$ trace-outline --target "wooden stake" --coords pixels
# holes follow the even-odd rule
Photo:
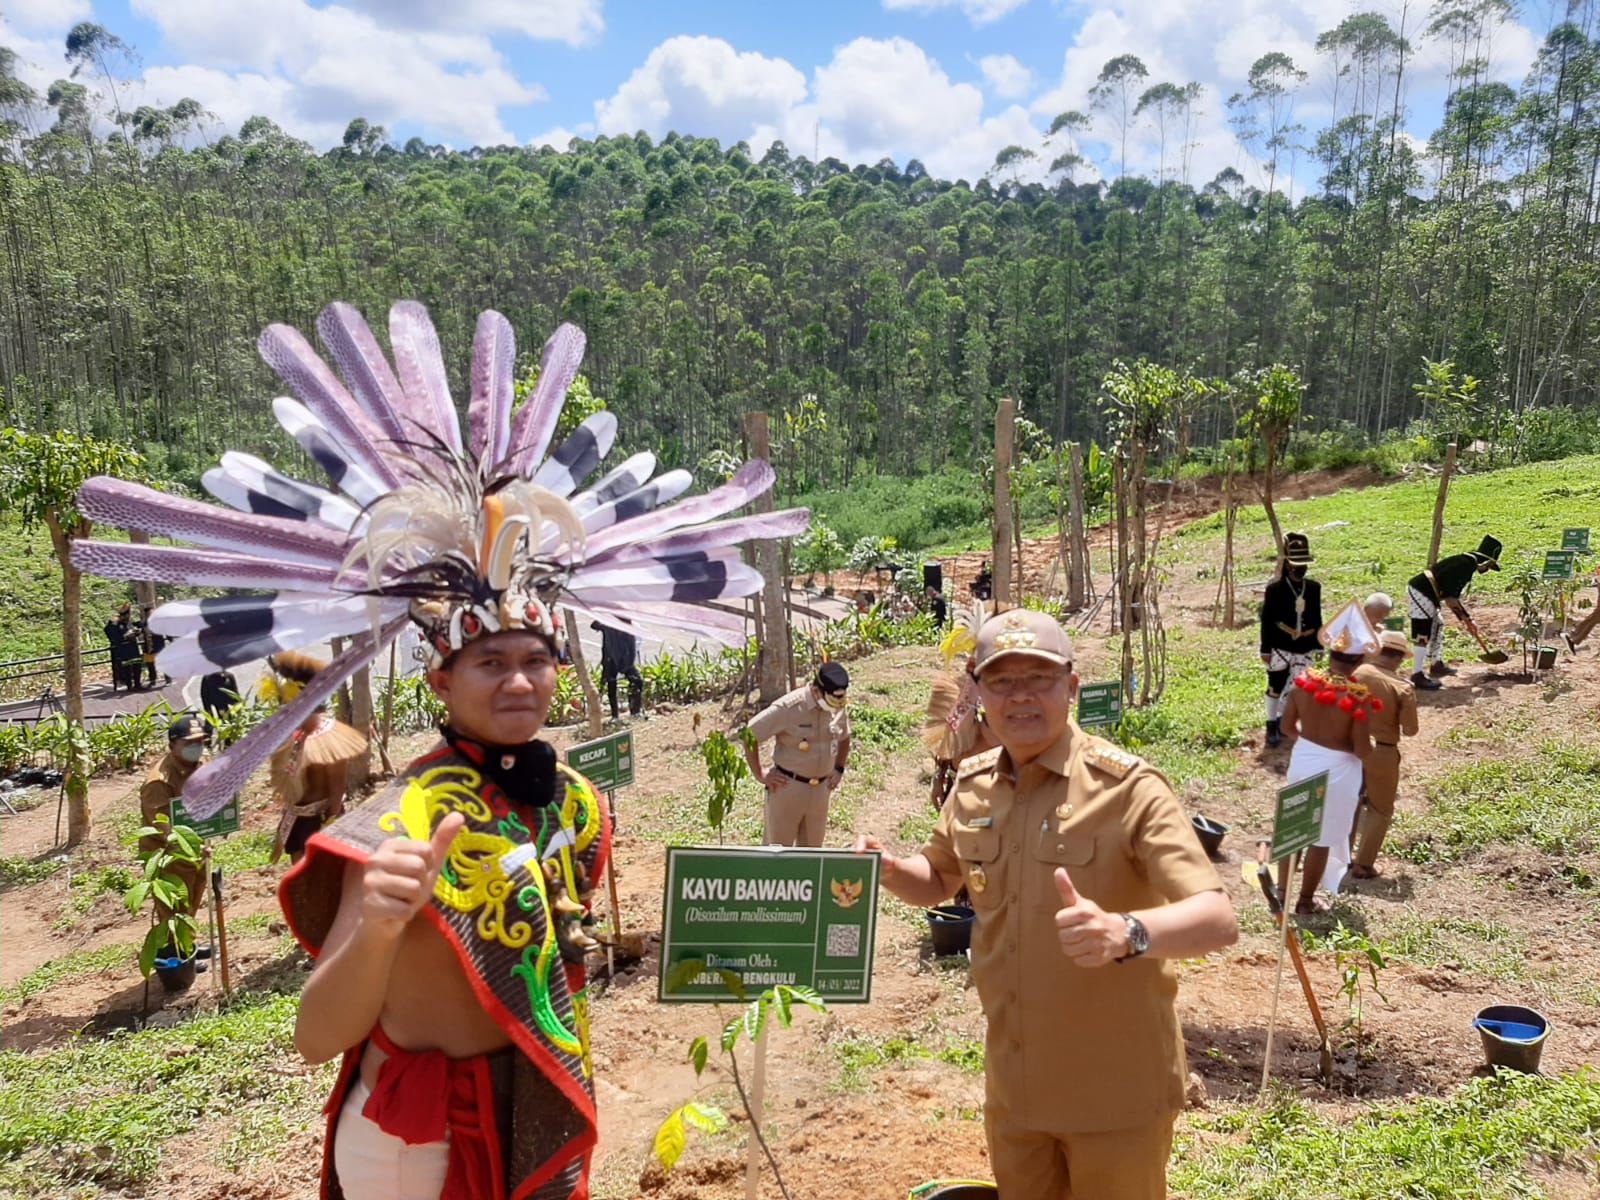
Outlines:
[[[1449,486],[1455,463],[1458,446],[1453,442],[1448,444],[1433,516],[1432,532],[1426,565],[1431,567],[1438,559],[1442,541],[1444,515]]]
[[[752,1126],[759,1126],[764,1116],[764,1094],[766,1066],[767,1023],[763,1024],[754,1044],[754,1063],[749,1103]],[[757,1200],[760,1166],[762,1156],[759,1139],[753,1127],[748,1146],[746,1180],[746,1200]]]
[[[1292,855],[1288,858],[1287,872],[1282,890],[1282,900],[1283,910],[1280,922],[1280,942],[1275,973],[1275,980],[1263,1061],[1263,1072],[1258,1099],[1264,1096],[1268,1082],[1273,1051],[1276,1024],[1282,987],[1283,971],[1289,936],[1289,911],[1290,897],[1294,894],[1293,887],[1296,856]]]
[[[1075,442],[1069,444],[1070,516],[1069,607],[1074,611],[1080,610],[1094,598],[1091,566],[1085,540],[1084,489],[1082,452],[1080,445]]]
[[[608,856],[606,867],[607,886],[611,913],[612,935],[606,946],[608,980],[615,978],[615,943],[622,937],[622,924],[614,864],[612,857]],[[608,803],[611,807],[613,818],[613,838],[617,831],[615,819],[614,792],[607,791]]]
[[[1010,483],[1010,472],[1013,455],[1015,400],[1003,399],[998,402],[995,439],[994,494],[995,525],[993,544],[993,595],[996,600],[1010,600],[1013,594],[1013,554],[1012,505]]]
[[[601,735],[604,721],[599,693],[586,667],[575,615],[570,608],[564,608],[563,615],[567,636],[566,642],[572,661],[572,669],[578,672],[580,686],[585,697],[587,713],[588,736],[593,739]]]
[[[215,868],[211,874],[211,883],[216,912],[219,966],[223,991],[225,999],[231,999],[231,972],[227,941],[225,918],[225,908],[222,896],[222,868]]]

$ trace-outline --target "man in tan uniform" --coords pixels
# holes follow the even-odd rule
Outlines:
[[[1001,746],[962,760],[956,785],[926,846],[907,858],[882,855],[882,884],[911,904],[936,905],[965,884],[976,912],[971,969],[987,1017],[985,1129],[996,1180],[1006,1200],[1164,1200],[1174,1121],[1183,1104],[1187,1074],[1183,1037],[1175,1012],[1176,978],[1168,959],[1197,957],[1236,941],[1237,923],[1226,894],[1166,779],[1141,760],[1077,728],[1070,716],[1078,685],[1070,640],[1049,615],[1015,610],[988,619],[980,629],[973,664],[983,706]],[[876,838],[862,837],[857,852],[883,851]]]
[[[202,761],[209,733],[206,724],[198,717],[184,715],[169,726],[169,750],[151,769],[140,791],[141,818],[145,826],[155,825],[157,816],[170,821],[172,801],[180,796],[186,783]],[[205,879],[202,870],[186,864],[174,864],[169,870],[184,880],[189,891],[189,904],[184,915],[194,916],[204,894]],[[160,848],[160,839],[144,838],[139,843],[140,852],[149,852]],[[157,902],[158,916],[164,919],[168,914],[164,906]]]
[[[765,844],[811,847],[822,845],[830,796],[843,780],[852,737],[846,708],[849,676],[842,664],[824,663],[811,683],[779,698],[750,721],[746,759],[754,777],[766,786],[765,821]],[[764,771],[761,761],[760,742],[774,738],[773,767]]]
[[[1416,736],[1419,728],[1415,689],[1402,670],[1410,644],[1402,631],[1383,631],[1377,657],[1356,669],[1352,677],[1382,703],[1372,707],[1367,722],[1374,748],[1364,763],[1364,800],[1358,821],[1359,843],[1350,874],[1359,879],[1371,879],[1380,874],[1374,864],[1392,820],[1396,801],[1401,760],[1399,743],[1402,736]]]

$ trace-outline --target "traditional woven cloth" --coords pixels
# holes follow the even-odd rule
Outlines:
[[[380,796],[349,812],[309,840],[306,857],[282,880],[279,895],[293,932],[310,954],[318,955],[337,911],[345,863],[365,861],[385,839],[400,835],[422,840],[452,811],[464,815],[467,825],[454,841],[432,902],[421,913],[451,944],[485,1011],[507,1033],[517,1053],[505,1094],[496,1096],[498,1158],[510,1200],[568,1200],[579,1186],[598,1133],[590,1077],[588,1020],[583,967],[563,961],[556,890],[577,897],[604,869],[610,846],[610,818],[594,788],[563,764],[554,763],[558,793],[553,804],[518,804],[488,777],[470,744],[459,750],[444,745],[416,762]],[[351,1049],[330,1105],[329,1144],[363,1046]],[[341,1200],[337,1179],[325,1162],[323,1197]],[[556,883],[547,883],[544,864],[552,864]]]

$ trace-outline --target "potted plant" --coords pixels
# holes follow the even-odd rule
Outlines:
[[[186,866],[194,873],[203,871],[204,853],[201,837],[187,825],[172,826],[164,816],[139,831],[140,839],[153,839],[138,855],[144,876],[123,894],[130,913],[137,913],[148,901],[151,906],[151,925],[139,952],[139,968],[147,981],[153,969],[167,991],[180,991],[192,985],[195,975],[195,939],[197,924],[189,912],[191,900],[188,882],[179,871]]]

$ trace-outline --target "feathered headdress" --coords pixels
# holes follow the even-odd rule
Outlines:
[[[578,327],[563,324],[545,345],[538,385],[514,415],[515,340],[508,320],[489,310],[477,320],[465,438],[449,391],[438,337],[423,306],[402,300],[389,313],[392,368],[362,316],[347,303],[329,305],[316,324],[338,376],[296,329],[273,324],[258,339],[262,356],[295,394],[272,404],[280,425],[328,478],[331,488],[291,478],[255,456],[229,451],[202,479],[207,490],[234,511],[102,476],[85,483],[77,505],[91,521],[197,544],[167,547],[79,540],[72,551],[78,569],[106,577],[198,587],[245,589],[247,594],[169,603],[152,615],[151,628],[174,639],[157,660],[167,675],[199,675],[339,636],[353,640],[294,700],[192,777],[184,795],[189,812],[201,819],[218,809],[318,705],[414,622],[422,629],[424,657],[436,664],[478,636],[524,628],[560,640],[559,606],[569,606],[626,631],[681,631],[735,645],[744,640],[743,618],[709,603],[754,594],[763,582],[736,549],[745,539],[794,537],[807,526],[804,509],[722,520],[770,488],[775,477],[766,462],[748,461],[724,486],[678,501],[693,481],[686,470],[655,475],[655,455],[636,453],[580,491],[613,446],[616,416],[603,411],[589,417],[547,455],[586,341]]]
[[[973,748],[977,739],[976,721],[978,705],[977,687],[966,667],[977,646],[977,632],[989,613],[983,601],[974,601],[970,607],[957,607],[950,633],[941,641],[939,649],[947,670],[933,681],[923,729],[923,742],[937,760],[956,761]]]

